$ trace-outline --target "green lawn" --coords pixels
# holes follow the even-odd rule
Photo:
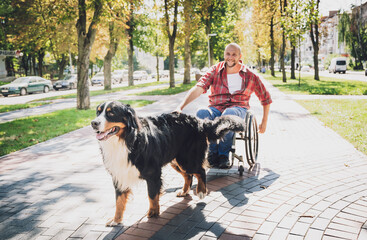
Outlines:
[[[300,87],[299,84],[298,77],[298,73],[296,74],[297,80],[290,80],[290,73],[287,73],[287,82],[285,83],[282,82],[282,77],[281,73],[277,72],[275,78],[269,73],[261,75],[268,80],[276,87],[282,91],[286,93],[293,94],[308,94],[331,95],[367,95],[367,82],[356,81],[339,79],[334,78],[320,77],[320,81],[313,80],[313,75],[301,75]]]
[[[94,104],[90,110],[65,109],[41,115],[28,117],[0,124],[0,156],[2,156],[10,153],[64,134],[83,127],[89,125],[91,120],[95,117],[95,108],[98,104]],[[133,107],[140,107],[152,103],[152,101],[140,100],[134,101],[121,101],[126,104],[129,104]]]
[[[23,104],[5,105],[0,105],[0,113],[2,113],[16,110],[30,108],[39,106],[44,105],[50,104],[51,102],[47,101],[49,102],[38,102]]]
[[[367,99],[356,100],[345,99],[341,100],[298,100],[297,102],[304,106],[307,109],[327,126],[332,129],[353,144],[360,151],[367,155]]]
[[[180,93],[188,90],[192,88],[197,82],[192,80],[190,84],[181,84],[177,85],[173,88],[167,87],[150,91],[148,91],[136,94],[137,95],[171,95]]]

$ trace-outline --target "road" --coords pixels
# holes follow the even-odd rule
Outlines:
[[[22,96],[16,95],[11,95],[7,97],[3,97],[0,93],[0,105],[7,105],[22,104],[39,99],[69,94],[76,93],[76,89],[71,89],[73,90],[61,90],[57,91],[51,90],[50,92],[46,93],[39,93]],[[149,78],[148,80],[140,81],[135,81],[134,84],[140,84],[157,81],[154,79]],[[102,86],[90,86],[90,91],[101,90],[105,87]],[[123,82],[123,83],[113,85],[112,87],[114,88],[127,86],[127,82]]]

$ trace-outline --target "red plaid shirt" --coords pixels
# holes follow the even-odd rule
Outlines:
[[[240,90],[236,91],[231,95],[228,88],[227,71],[226,73],[225,62],[220,62],[212,67],[206,74],[201,77],[196,85],[203,88],[205,94],[210,86],[211,93],[209,97],[209,101],[210,107],[214,107],[222,112],[227,108],[237,106],[245,108],[250,109],[249,102],[251,95],[254,91],[260,101],[262,105],[267,105],[273,102],[269,93],[263,84],[258,76],[252,72],[241,63],[241,68],[239,74],[242,79],[242,86]]]

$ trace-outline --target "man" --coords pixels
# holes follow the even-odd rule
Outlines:
[[[245,118],[246,112],[250,107],[249,102],[251,94],[255,92],[263,107],[263,117],[259,127],[259,133],[264,133],[266,129],[270,105],[272,101],[269,93],[265,88],[259,77],[245,67],[240,59],[242,58],[240,46],[235,43],[231,43],[226,46],[224,54],[224,61],[212,66],[208,72],[200,78],[198,82],[188,93],[175,111],[180,112],[190,103],[204,93],[210,88],[209,102],[210,104],[208,108],[198,110],[197,117],[203,119],[207,118],[212,120],[222,115],[236,115]],[[228,156],[232,145],[233,132],[229,132],[219,143],[211,143],[209,147],[208,160],[210,165],[214,167],[225,168],[231,167]]]

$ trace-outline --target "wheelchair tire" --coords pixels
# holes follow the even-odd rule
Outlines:
[[[245,147],[246,157],[247,161],[250,166],[250,167],[254,166],[257,160],[258,152],[258,128],[257,124],[256,119],[250,112],[247,112],[245,120],[246,124],[245,139]]]

